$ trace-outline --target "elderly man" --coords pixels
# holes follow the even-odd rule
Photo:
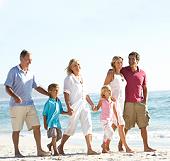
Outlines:
[[[32,130],[33,128],[34,137],[36,142],[37,150],[37,155],[40,156],[48,156],[50,153],[43,151],[41,147],[41,141],[40,124],[34,104],[32,97],[31,98],[32,88],[33,88],[39,92],[40,93],[48,96],[48,92],[41,87],[37,85],[36,81],[34,76],[29,69],[29,65],[30,65],[32,60],[31,53],[25,50],[23,50],[20,55],[20,64],[12,68],[9,72],[6,80],[4,85],[5,85],[7,93],[11,96],[10,103],[10,111],[12,126],[13,131],[12,136],[14,147],[15,153],[15,157],[23,157],[23,156],[20,152],[18,147],[19,141],[19,135],[21,130],[22,130],[24,122],[26,123],[28,130]]]

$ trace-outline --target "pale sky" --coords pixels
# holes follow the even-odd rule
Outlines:
[[[124,57],[124,65],[128,65],[127,55],[133,51],[137,51],[142,56],[139,65],[147,73],[149,90],[170,90],[170,77],[169,73],[170,61],[170,0],[0,0],[0,83],[4,83],[8,72],[11,68],[19,63],[19,55],[23,48],[29,51],[33,54],[33,59],[31,67],[40,83],[43,87],[47,88],[48,84],[55,82],[59,83],[62,89],[64,79],[66,75],[65,69],[70,59],[75,58],[80,60],[84,77],[87,83],[88,90],[92,92],[99,92],[105,78],[107,72],[110,67],[110,63],[113,56],[118,55]]]

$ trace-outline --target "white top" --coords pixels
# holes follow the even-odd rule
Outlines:
[[[112,92],[112,96],[115,98],[116,98],[117,103],[119,103],[121,107],[120,107],[123,113],[124,106],[125,96],[125,88],[127,83],[126,82],[126,81],[123,76],[122,76],[118,74],[114,74],[114,78],[110,83],[111,88]]]
[[[81,83],[79,79],[76,78],[74,74],[71,74],[67,76],[64,80],[64,92],[68,93],[70,97],[70,105],[72,105],[81,99],[84,100],[85,100],[85,98],[86,94],[85,94],[83,86],[84,86],[84,83]]]
[[[125,99],[125,88],[127,83],[126,82],[126,81],[123,76],[116,74],[114,74],[114,78],[110,83],[110,84],[112,91],[112,95],[117,99],[121,98]]]

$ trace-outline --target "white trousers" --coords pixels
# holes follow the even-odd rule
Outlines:
[[[80,120],[81,126],[84,136],[89,135],[87,134],[92,134],[92,125],[90,109],[87,106],[86,108],[86,103],[82,100],[80,100],[78,101],[70,107],[72,108],[74,112],[73,112],[72,116],[70,116],[68,124],[68,126],[65,131],[64,134],[69,135],[69,136],[73,135],[75,131],[79,120]]]
[[[101,123],[103,127],[104,133],[103,140],[105,143],[108,139],[111,140],[113,136],[114,132],[113,128],[112,127],[112,123],[114,122],[107,120],[101,120]]]

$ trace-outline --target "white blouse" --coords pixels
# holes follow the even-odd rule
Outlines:
[[[127,85],[125,78],[120,75],[114,74],[114,79],[110,82],[111,90],[112,88],[112,93],[113,97],[117,98],[115,99],[120,99],[125,100],[125,91],[126,83]]]
[[[72,105],[81,99],[84,100],[85,100],[86,94],[85,94],[83,86],[84,86],[84,82],[81,83],[79,79],[78,80],[74,74],[71,74],[67,76],[64,80],[64,92],[68,93],[70,97],[70,104]]]
[[[119,116],[123,115],[124,106],[125,96],[125,88],[127,83],[126,82],[126,81],[123,76],[115,74],[114,73],[114,78],[110,83],[111,88],[112,92],[112,95],[115,99],[116,97],[117,104],[116,108],[118,115],[121,115]]]

